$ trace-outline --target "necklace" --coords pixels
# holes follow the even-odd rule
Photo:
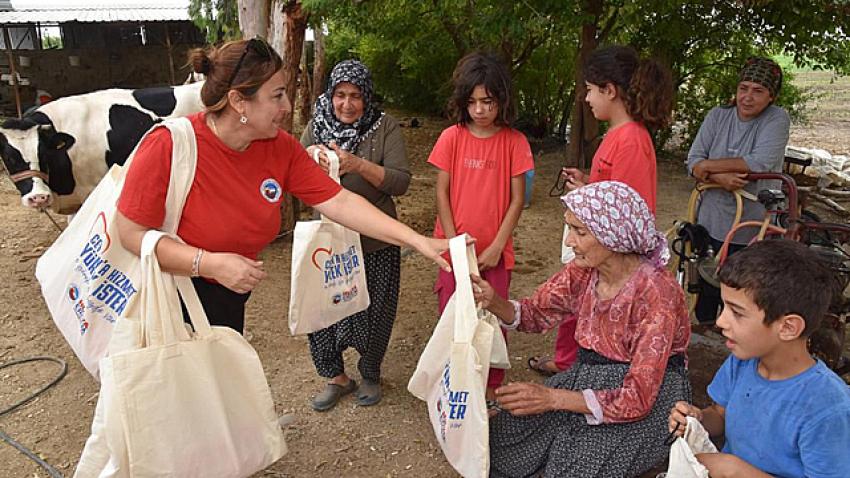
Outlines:
[[[207,116],[209,119],[211,128],[214,133],[219,139],[221,141],[230,148],[240,152],[246,150],[250,144],[250,141],[243,146],[239,146],[235,147],[231,145],[219,134],[215,120],[211,114]]]

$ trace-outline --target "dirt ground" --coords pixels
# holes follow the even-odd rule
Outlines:
[[[403,258],[400,301],[396,324],[384,365],[384,399],[377,407],[359,408],[349,396],[329,413],[313,413],[307,402],[324,385],[312,366],[305,337],[290,337],[286,323],[291,245],[288,237],[272,244],[262,255],[271,276],[260,285],[247,305],[247,330],[263,362],[278,412],[295,414],[295,422],[284,430],[290,453],[258,476],[300,477],[317,476],[385,477],[396,476],[456,476],[445,461],[431,431],[425,406],[405,391],[409,378],[437,320],[436,299],[432,292],[436,266],[414,253]],[[22,209],[18,195],[7,179],[0,181],[0,278],[4,288],[0,299],[0,363],[36,355],[53,355],[66,360],[69,367],[68,376],[36,400],[0,419],[0,429],[70,477],[88,434],[99,386],[81,366],[50,319],[34,275],[36,260],[59,234],[46,216]],[[559,268],[562,210],[557,200],[546,195],[563,160],[563,147],[554,147],[536,158],[536,176],[531,207],[525,210],[515,233],[517,260],[511,292],[516,298],[527,294]],[[424,161],[445,122],[425,118],[423,127],[404,130],[414,179],[407,195],[399,200],[401,219],[422,233],[430,233],[434,222],[434,172]],[[680,160],[659,162],[659,226],[667,229],[675,218],[684,218],[692,182],[686,177]],[[46,382],[55,372],[56,366],[45,362],[0,369],[0,410]],[[726,354],[717,336],[695,335],[690,352],[691,375],[696,403],[706,403],[705,387]],[[804,146],[819,146],[837,153],[848,153],[849,120],[825,118],[814,126],[794,129],[792,143]],[[509,341],[513,368],[508,373],[509,381],[541,380],[524,365],[529,354],[550,352],[554,334],[540,336],[513,333]],[[0,444],[0,477],[47,476],[39,467],[8,445]],[[356,378],[356,353],[349,351],[345,362]]]

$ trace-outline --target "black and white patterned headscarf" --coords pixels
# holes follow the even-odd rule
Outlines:
[[[378,128],[384,113],[372,104],[373,88],[370,72],[364,64],[356,60],[346,60],[337,64],[331,72],[326,91],[317,99],[312,126],[313,139],[316,144],[327,144],[334,142],[343,149],[347,151],[354,151],[362,140],[369,134]],[[343,123],[335,116],[332,100],[335,88],[342,82],[347,82],[357,86],[360,90],[364,106],[364,111],[362,116],[352,124]]]

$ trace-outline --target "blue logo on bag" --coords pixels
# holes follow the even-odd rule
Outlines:
[[[96,218],[89,232],[89,237],[78,256],[75,258],[74,275],[75,282],[68,285],[67,294],[75,314],[80,322],[81,334],[86,332],[94,316],[112,323],[122,314],[132,297],[137,291],[133,280],[111,263],[104,254],[111,248],[112,240],[108,232],[105,214],[101,212]]]
[[[312,251],[311,260],[314,266],[319,270],[323,271],[324,277],[324,287],[334,286],[349,280],[351,276],[359,272],[361,266],[361,262],[356,247],[352,245],[345,251],[336,255],[331,248],[318,247]],[[350,300],[357,295],[357,291],[356,286],[349,290],[342,292],[340,297],[333,296],[333,303],[346,302]],[[321,253],[325,253],[328,257],[321,264],[317,256]]]
[[[435,407],[439,416],[441,438],[445,443],[447,427],[459,428],[463,425],[463,421],[466,417],[469,395],[469,391],[452,391],[450,380],[450,363],[447,362],[440,382],[442,391],[435,404]],[[450,420],[455,422],[449,425]]]

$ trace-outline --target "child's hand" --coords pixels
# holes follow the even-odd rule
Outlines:
[[[479,254],[477,258],[479,270],[481,272],[494,267],[499,263],[502,253],[502,248],[495,247],[495,243],[491,245]]]
[[[675,430],[675,435],[680,437],[683,436],[687,422],[687,417],[692,416],[701,422],[703,417],[702,410],[684,401],[678,401],[671,410],[668,426],[671,433]]]
[[[587,181],[585,174],[580,170],[576,168],[563,168],[560,173],[565,176],[566,180],[565,187],[570,191],[576,189],[585,185]]]

